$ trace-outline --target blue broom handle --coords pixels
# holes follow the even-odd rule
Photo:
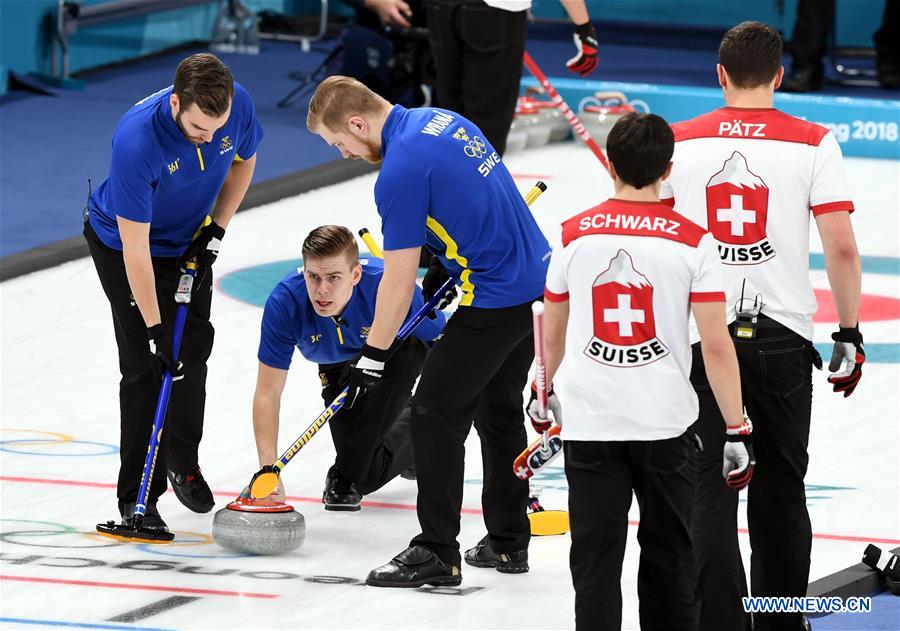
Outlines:
[[[162,432],[173,381],[172,376],[167,369],[164,373],[163,379],[157,403],[149,445],[144,465],[136,503],[134,510],[135,515],[145,515],[149,488],[154,472]],[[173,344],[172,353],[173,359],[177,362],[183,336],[190,297],[190,285],[184,288],[184,276],[189,275],[193,282],[194,270],[190,266],[179,284],[180,303],[177,309],[173,335]]]

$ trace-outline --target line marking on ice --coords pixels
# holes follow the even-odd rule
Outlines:
[[[0,580],[56,584],[89,587],[98,587],[181,593],[267,599],[278,598],[278,594],[233,591],[158,585],[136,584],[64,579],[41,577],[18,576],[12,575],[0,575]]]
[[[0,476],[0,481],[54,485],[76,486],[94,488],[112,489],[116,488],[116,484],[84,481],[35,478],[16,476]],[[813,539],[828,540],[846,542],[859,542],[880,543],[892,545],[900,545],[900,539],[892,538],[859,536],[828,533],[812,533]],[[363,501],[362,505],[367,507],[406,510],[416,510],[416,505],[400,503],[373,501]],[[290,501],[317,504],[321,504],[321,499],[317,497],[287,496],[286,499]],[[481,515],[484,511],[474,508],[462,508],[461,514]],[[214,495],[235,497],[239,494],[234,491],[213,491]],[[640,521],[628,520],[629,526],[637,526]],[[742,534],[748,534],[749,530],[745,528],[739,528],[738,532]]]

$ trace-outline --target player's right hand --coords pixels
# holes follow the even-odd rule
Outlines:
[[[723,452],[723,475],[726,485],[737,490],[741,490],[750,483],[755,465],[755,459],[752,441],[752,424],[749,419],[745,417],[741,425],[726,428],[726,440]]]
[[[175,360],[172,353],[172,340],[165,326],[161,323],[148,328],[148,335],[150,343],[151,359],[152,368],[157,379],[162,382],[164,373],[167,369],[172,376],[173,382],[182,379],[184,375],[182,362]]]
[[[412,16],[412,10],[408,4],[402,0],[364,0],[364,6],[377,14],[382,23],[386,26],[392,26],[404,28],[410,28],[411,24],[409,20]]]
[[[537,398],[537,385],[532,381],[531,392],[531,396],[526,407],[526,412],[531,419],[532,425],[536,432],[541,433],[548,431],[554,422],[561,427],[563,422],[561,404],[551,385],[548,391],[547,406],[547,417],[542,417],[539,410]]]
[[[580,25],[576,25],[573,37],[577,50],[577,54],[566,62],[566,65],[569,70],[583,77],[589,74],[594,70],[598,63],[598,45],[596,31],[590,22]]]
[[[857,326],[850,328],[839,327],[839,331],[832,333],[831,338],[835,341],[829,369],[833,374],[828,378],[828,382],[832,384],[834,392],[838,393],[842,392],[845,398],[850,396],[854,391],[861,378],[862,373],[861,368],[865,360],[865,354],[862,336]],[[845,360],[844,370],[840,370]]]

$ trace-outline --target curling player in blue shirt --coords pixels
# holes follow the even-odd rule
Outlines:
[[[368,574],[367,585],[394,587],[461,584],[459,533],[463,491],[464,443],[473,421],[481,438],[484,478],[482,500],[488,535],[466,553],[466,563],[507,573],[528,572],[527,554],[530,532],[526,511],[528,484],[512,473],[512,461],[526,446],[522,395],[533,358],[531,302],[541,296],[551,249],[497,152],[474,123],[452,111],[433,108],[408,109],[391,104],[351,77],[333,76],[320,83],[310,103],[306,126],[347,158],[360,158],[382,166],[374,191],[384,239],[384,272],[376,303],[374,321],[358,362],[349,373],[347,406],[359,405],[381,380],[388,350],[410,307],[421,248],[437,255],[422,285],[427,299],[450,273],[461,290],[459,306],[427,358],[412,404],[412,432],[418,487],[417,515],[422,530],[402,553]]]
[[[102,287],[110,303],[121,372],[119,391],[121,420],[120,459],[117,493],[123,524],[130,528],[163,373],[168,370],[174,379],[164,431],[153,476],[142,529],[168,530],[155,505],[166,489],[166,473],[179,500],[193,512],[204,513],[214,508],[213,496],[198,466],[198,449],[203,431],[207,361],[213,346],[214,329],[210,322],[213,277],[211,269],[229,222],[247,192],[255,167],[257,147],[263,135],[248,92],[234,80],[227,66],[212,54],[195,54],[181,61],[175,73],[174,85],[147,96],[124,114],[114,132],[109,176],[89,197],[83,231]],[[196,256],[198,265],[178,362],[172,357],[172,336],[177,304],[173,300],[184,265]]]
[[[253,423],[260,466],[270,465],[278,458],[277,443],[281,399],[295,348],[307,360],[318,364],[324,405],[329,406],[346,384],[342,379],[365,346],[375,315],[376,298],[383,273],[383,262],[373,258],[361,260],[354,235],[344,226],[324,225],[311,231],[302,244],[303,267],[285,277],[272,291],[266,303],[261,326],[258,377],[253,403]],[[382,380],[361,403],[340,409],[329,422],[336,453],[335,463],[328,471],[323,497],[326,510],[359,511],[362,496],[376,490],[398,475],[412,479],[414,472],[409,403],[413,386],[421,373],[430,345],[440,336],[446,319],[438,310],[433,319],[425,319],[387,360]],[[414,290],[410,312],[416,312],[425,303],[420,290]],[[284,489],[280,481],[270,499],[284,502]]]

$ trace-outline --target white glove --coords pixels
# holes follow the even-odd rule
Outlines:
[[[726,440],[723,452],[723,475],[727,486],[741,491],[751,480],[755,463],[752,441],[752,424],[746,416],[743,424],[736,427],[727,427],[726,432]]]
[[[526,412],[530,418],[535,431],[542,433],[549,430],[553,422],[562,428],[563,418],[561,404],[553,389],[552,383],[548,391],[547,408],[548,417],[552,414],[552,418],[542,418],[538,409],[537,392],[536,385],[533,381],[531,391],[531,396],[526,408]]]

